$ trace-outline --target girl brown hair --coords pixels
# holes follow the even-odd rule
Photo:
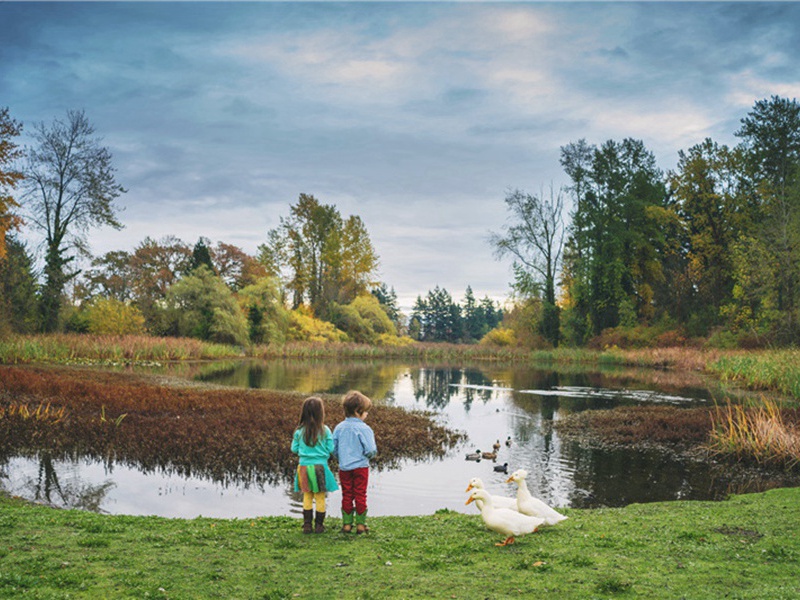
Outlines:
[[[324,416],[325,418],[324,406],[321,399],[317,397],[309,397],[304,401],[301,412],[298,427],[303,429],[303,440],[307,446],[314,446],[323,435],[324,431]]]

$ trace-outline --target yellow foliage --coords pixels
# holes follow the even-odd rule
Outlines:
[[[310,310],[301,306],[296,310],[291,311],[289,315],[289,327],[287,339],[291,341],[332,342],[341,342],[348,341],[347,335],[338,329],[331,323],[316,318],[312,315]]]
[[[509,328],[499,327],[490,331],[481,339],[480,344],[485,345],[499,346],[503,347],[510,346],[516,346],[517,342],[515,332]]]
[[[94,300],[87,310],[87,317],[90,333],[101,335],[124,335],[145,333],[145,320],[138,308],[112,298],[99,298]]]
[[[416,343],[413,339],[407,336],[399,336],[387,333],[383,333],[378,336],[377,343],[380,346],[404,347]]]

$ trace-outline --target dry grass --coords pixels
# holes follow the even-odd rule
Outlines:
[[[800,464],[800,409],[783,409],[774,401],[763,399],[759,406],[748,407],[729,403],[723,406],[718,406],[712,416],[713,426],[708,447],[714,452],[721,455],[735,456],[738,460],[752,461],[758,464],[769,464],[774,463],[792,468]]]

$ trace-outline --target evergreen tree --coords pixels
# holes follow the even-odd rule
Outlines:
[[[210,241],[206,238],[200,237],[193,248],[188,271],[192,272],[201,266],[207,267],[212,273],[217,273],[211,256]]]
[[[19,333],[34,333],[38,328],[38,323],[36,289],[36,279],[33,269],[33,262],[24,244],[12,236],[7,236],[6,241],[6,253],[4,258],[0,259],[0,334],[5,330],[9,330]]]
[[[666,191],[661,171],[657,169],[653,156],[639,140],[626,139],[619,143],[611,140],[587,153],[585,142],[562,147],[562,164],[573,179],[572,191],[576,195],[573,222],[570,232],[569,282],[573,285],[571,309],[585,311],[577,320],[585,320],[594,334],[599,334],[603,329],[620,325],[634,325],[639,320],[646,321],[654,316],[654,286],[664,278],[660,258],[665,239],[660,224],[667,216]]]
[[[773,96],[756,102],[753,108],[742,121],[742,127],[735,134],[743,139],[743,144],[750,167],[750,173],[757,183],[764,217],[760,237],[773,256],[777,265],[777,309],[784,317],[784,327],[777,334],[788,342],[796,342],[800,337],[800,264],[797,257],[800,252],[800,105],[797,101]]]

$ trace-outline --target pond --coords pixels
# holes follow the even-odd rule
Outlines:
[[[422,515],[445,509],[469,513],[475,509],[465,505],[467,480],[479,476],[493,494],[513,496],[516,486],[504,483],[509,475],[494,469],[507,464],[508,473],[523,467],[529,472],[528,485],[531,493],[554,507],[622,506],[629,503],[677,499],[716,499],[726,494],[725,482],[714,479],[710,466],[654,452],[587,449],[561,437],[551,424],[574,412],[634,404],[667,403],[686,407],[707,404],[721,394],[696,375],[677,379],[659,371],[608,370],[589,372],[579,369],[560,370],[502,366],[439,367],[380,362],[361,362],[230,361],[172,366],[165,373],[217,385],[299,391],[305,394],[342,394],[350,389],[359,389],[375,400],[377,412],[382,404],[435,413],[435,419],[450,428],[466,432],[468,441],[440,459],[403,462],[395,468],[371,472],[368,496],[370,515]],[[0,467],[0,486],[12,494],[64,506],[72,506],[116,514],[234,518],[300,514],[300,499],[289,484],[227,484],[162,472],[143,472],[130,466],[80,459],[58,460],[42,455],[35,458],[13,457]],[[502,443],[496,460],[467,461],[464,455],[477,449],[489,451],[495,441]],[[332,514],[338,514],[339,491],[329,495]]]

